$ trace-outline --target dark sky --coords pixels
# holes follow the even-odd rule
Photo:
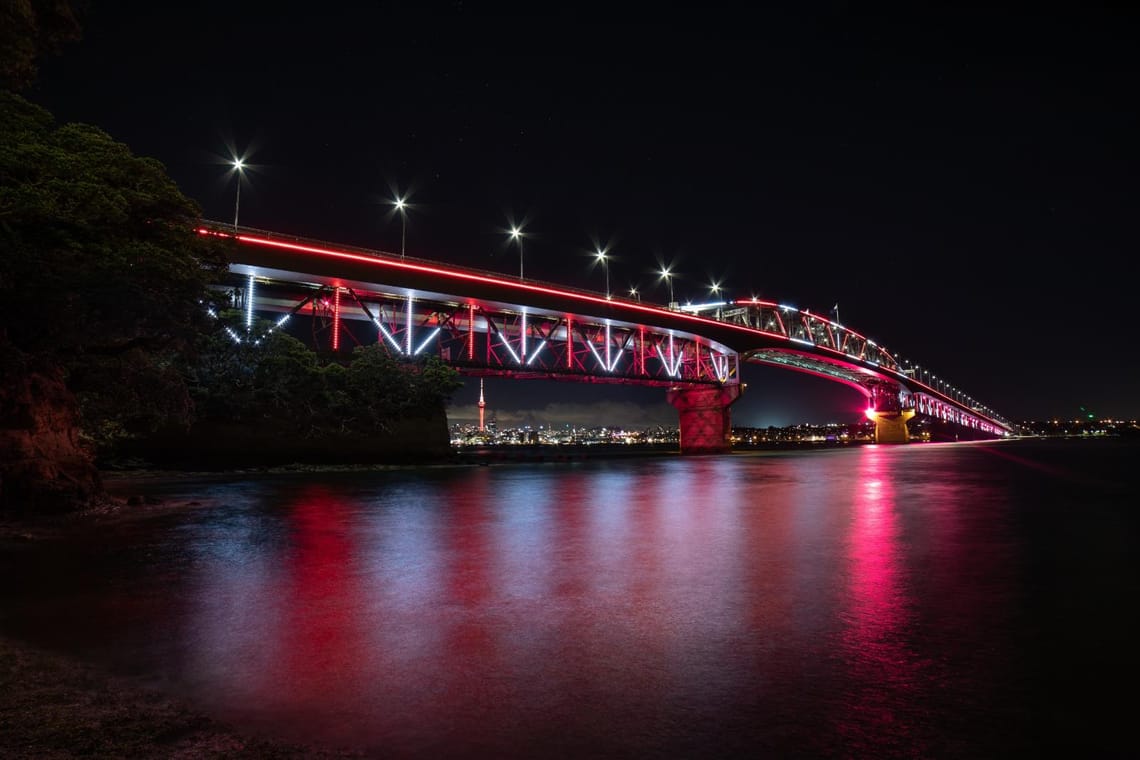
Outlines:
[[[602,290],[602,272],[588,266],[592,239],[612,243],[614,288],[635,283],[653,300],[668,300],[651,275],[657,261],[676,262],[678,299],[703,298],[710,278],[722,279],[734,297],[760,296],[824,312],[838,301],[844,322],[1015,419],[1073,415],[1083,405],[1103,416],[1140,416],[1134,258],[1138,248],[1140,22],[1136,11],[1083,8],[1049,15],[987,9],[867,11],[839,4],[798,11],[754,10],[743,16],[693,5],[685,14],[618,15],[606,5],[571,4],[557,17],[457,3],[411,13],[378,4],[370,12],[279,3],[257,10],[234,3],[195,3],[193,12],[159,4],[91,0],[82,41],[44,64],[32,97],[63,120],[96,123],[141,154],[157,157],[209,218],[232,219],[233,185],[213,159],[233,143],[261,168],[242,193],[242,224],[353,244],[398,249],[400,229],[385,203],[394,188],[413,190],[408,253],[509,272],[519,265],[500,232],[510,216],[527,222],[527,275]],[[845,387],[782,370],[753,368],[733,418],[743,425],[856,419],[863,400]],[[594,402],[612,419],[618,407],[665,412],[661,390],[497,380],[490,387],[502,413],[570,404],[587,422]],[[470,381],[455,403],[470,404],[477,390]]]

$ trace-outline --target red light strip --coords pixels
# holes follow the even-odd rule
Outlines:
[[[340,307],[340,287],[334,288],[334,310],[333,319],[332,342],[332,348],[335,353],[339,348]]]
[[[474,304],[469,304],[468,309],[469,314],[468,333],[468,360],[474,361]]]
[[[645,330],[644,326],[639,326],[639,341],[640,363],[640,371],[642,375],[647,374],[645,368]]]
[[[310,245],[258,237],[254,235],[225,233],[200,227],[199,234],[233,238],[239,242],[273,248],[349,260],[379,266],[434,275],[448,278],[494,285],[536,293],[556,296],[608,307],[615,307],[647,314],[664,315],[694,323],[727,328],[749,334],[761,332],[748,327],[637,303],[627,303],[589,294],[556,289],[550,287],[469,272],[455,271],[408,261],[383,259],[373,255],[353,253]]]

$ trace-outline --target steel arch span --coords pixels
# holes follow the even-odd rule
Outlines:
[[[229,287],[251,326],[255,315],[273,317],[278,330],[294,319],[307,321],[316,347],[333,353],[377,342],[395,356],[407,359],[433,354],[466,374],[490,374],[667,387],[669,401],[679,410],[683,453],[728,450],[728,407],[741,395],[740,362],[755,362],[821,376],[851,386],[868,398],[867,416],[876,422],[876,437],[883,442],[907,441],[906,420],[919,413],[987,435],[1004,437],[1013,430],[1007,422],[962,392],[920,381],[914,368],[902,367],[891,352],[847,327],[808,311],[756,299],[672,308],[432,261],[216,223],[202,223],[198,233],[231,239]]]

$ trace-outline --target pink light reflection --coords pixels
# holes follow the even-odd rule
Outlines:
[[[294,707],[299,695],[316,722],[337,720],[320,695],[346,690],[361,691],[365,685],[358,652],[366,650],[367,632],[354,612],[363,602],[363,580],[355,571],[356,549],[351,532],[346,530],[347,512],[342,496],[319,487],[310,487],[301,492],[289,512],[291,548],[286,553],[283,576],[278,584],[264,588],[263,593],[277,593],[277,615],[259,624],[259,647],[271,653],[257,682],[259,690],[250,706],[279,703],[284,710]]]
[[[891,705],[898,705],[898,692],[914,689],[918,666],[902,638],[910,626],[910,611],[912,607],[901,561],[900,526],[894,483],[906,461],[905,451],[875,446],[862,448],[859,459],[859,476],[852,506],[852,518],[848,541],[849,582],[847,591],[849,608],[844,616],[847,625],[841,637],[846,662],[857,691],[850,696],[862,709],[848,715],[837,728],[851,740],[853,754],[860,754],[858,749],[879,746],[885,736],[895,736],[901,741],[911,741],[905,716],[894,715]],[[922,747],[912,747],[921,756]]]

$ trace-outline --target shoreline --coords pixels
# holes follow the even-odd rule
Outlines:
[[[0,734],[0,754],[7,758],[31,758],[84,756],[107,757],[185,757],[301,758],[357,758],[367,756],[361,751],[289,743],[242,733],[192,708],[189,704],[107,672],[96,666],[52,653],[0,633],[0,715],[4,715],[4,729]]]
[[[121,481],[275,475],[335,473],[358,473],[436,469],[520,463],[547,463],[593,461],[611,459],[682,457],[676,444],[659,444],[637,445],[617,444],[563,445],[521,444],[453,447],[449,454],[366,463],[295,463],[272,465],[251,464],[225,468],[196,466],[192,458],[182,467],[148,466],[141,462],[135,467],[122,462],[104,462],[99,464],[99,472],[104,481]],[[723,454],[702,454],[696,456],[717,456],[770,452],[777,453],[851,449],[876,444],[872,441],[855,440],[846,442],[826,441],[779,441],[751,444],[739,443]],[[1033,439],[1091,439],[1087,436],[1039,436],[1017,436],[1005,439],[974,439],[959,441],[910,441],[907,446],[946,443],[991,443]],[[1099,439],[1127,436],[1098,436]]]
[[[94,523],[144,518],[180,510],[206,508],[208,499],[165,499],[131,492],[130,484],[159,483],[165,481],[222,481],[248,477],[289,477],[311,475],[359,474],[464,468],[550,464],[576,464],[609,460],[656,459],[682,456],[677,449],[663,446],[643,447],[616,444],[572,447],[520,446],[487,447],[455,451],[446,458],[428,458],[418,462],[397,462],[366,464],[297,464],[220,469],[193,469],[104,467],[99,470],[106,491],[84,508],[73,511],[36,513],[17,510],[0,512],[0,542],[15,545],[29,541],[61,536]],[[760,455],[843,450],[869,445],[861,442],[787,442],[764,445],[739,445],[726,454],[712,454],[699,456]],[[1007,443],[1020,440],[1072,440],[1041,436],[1023,436],[1004,440],[972,441],[959,443]],[[918,442],[909,445],[938,445]],[[1130,440],[1123,436],[1117,440]]]
[[[230,475],[267,475],[300,473],[375,472],[477,466],[488,464],[519,462],[565,462],[593,460],[682,456],[676,443],[637,445],[601,444],[561,445],[532,444],[453,447],[449,454],[371,463],[309,463],[299,462],[275,465],[250,464],[224,468],[196,466],[192,458],[182,467],[147,466],[144,462],[134,466],[113,462],[100,462],[99,473],[105,479],[126,479],[194,477],[206,477]],[[729,451],[715,456],[737,453],[768,451],[802,451],[851,448],[872,443],[859,441],[845,442],[802,442],[790,441],[765,444],[737,444]]]

